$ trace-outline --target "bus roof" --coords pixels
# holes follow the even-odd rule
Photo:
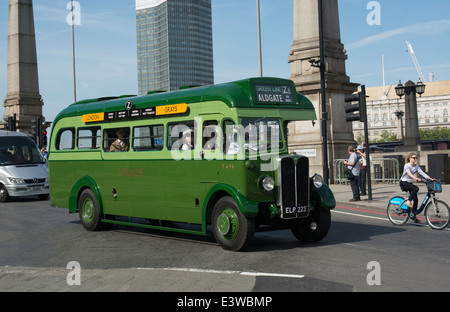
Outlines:
[[[248,79],[215,85],[182,89],[176,91],[166,92],[151,92],[147,95],[141,96],[129,96],[107,97],[80,101],[73,104],[62,111],[55,119],[54,124],[58,122],[59,119],[87,114],[104,113],[119,111],[124,110],[127,103],[132,103],[133,109],[139,109],[184,103],[188,104],[211,101],[222,101],[231,108],[253,108],[302,109],[310,111],[315,111],[312,103],[304,96],[296,91],[294,83],[290,80],[277,78],[250,78]]]

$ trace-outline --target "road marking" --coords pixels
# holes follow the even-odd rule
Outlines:
[[[340,211],[333,210],[334,213],[336,213],[348,215],[360,217],[374,219],[379,220],[388,221],[388,217],[384,218],[371,216],[367,216],[365,215],[352,213]]]
[[[387,216],[384,218],[365,215],[362,214],[352,213],[342,211],[332,210],[334,214],[335,213],[354,216],[357,217],[367,218],[372,219],[385,221],[389,221],[389,219]],[[336,208],[349,210],[353,210],[357,211],[370,213],[375,214],[385,215],[385,213],[363,209],[346,207],[344,206],[336,206]],[[408,220],[407,225],[411,225],[422,226],[430,227],[429,226],[426,222],[418,224],[416,223],[411,222],[411,220]],[[448,228],[442,229],[445,231],[450,231],[450,227],[446,227]],[[421,216],[423,217],[419,217],[420,220],[424,221],[425,217]]]
[[[240,271],[220,270],[199,269],[193,268],[137,268],[137,270],[142,270],[165,271],[175,271],[179,272],[198,273],[207,273],[218,274],[237,275],[247,276],[262,277],[276,277],[293,278],[300,279],[305,277],[304,275],[290,274],[269,273],[259,272],[244,272]]]

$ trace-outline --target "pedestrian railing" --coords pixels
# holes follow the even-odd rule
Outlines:
[[[398,183],[400,178],[399,163],[398,159],[392,158],[371,158],[371,181],[378,183],[389,183],[394,184]],[[345,159],[336,159],[333,164],[333,168],[334,184],[348,184],[349,182],[347,178],[344,174],[344,172],[347,166],[344,163]]]

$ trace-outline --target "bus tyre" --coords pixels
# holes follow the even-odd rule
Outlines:
[[[103,224],[101,221],[101,216],[97,199],[91,189],[85,189],[79,197],[78,202],[78,208],[80,220],[85,229],[89,231],[98,231],[103,229]]]
[[[321,209],[319,206],[315,211],[311,211],[310,216],[304,219],[300,219],[292,220],[290,225],[291,231],[296,238],[300,241],[304,243],[314,243],[322,240],[327,234],[329,230],[331,223],[331,213],[329,210]]]
[[[224,250],[238,251],[244,249],[250,242],[253,238],[255,231],[255,219],[245,217],[241,212],[232,197],[227,196],[220,199],[214,207],[212,215],[212,223],[213,233],[217,241]]]

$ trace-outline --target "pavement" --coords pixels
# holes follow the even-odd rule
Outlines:
[[[386,210],[390,197],[399,196],[405,197],[407,193],[402,192],[398,183],[394,184],[372,183],[372,200],[369,200],[367,195],[365,196],[361,196],[361,201],[357,202],[352,202],[348,201],[352,198],[352,193],[350,184],[332,184],[330,187],[334,194],[338,206],[342,206],[360,208],[367,208],[381,210]],[[442,184],[443,191],[440,193],[436,193],[436,198],[443,200],[450,205],[450,184]],[[419,207],[427,192],[427,188],[425,184],[421,183],[415,183],[419,188],[420,190],[418,194],[419,202]]]

